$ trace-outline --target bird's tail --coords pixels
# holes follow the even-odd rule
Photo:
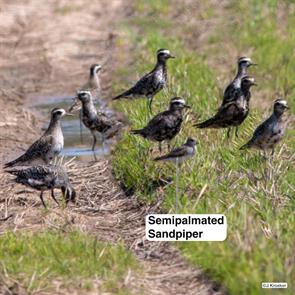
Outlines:
[[[144,130],[145,129],[140,129],[136,130],[131,130],[130,133],[136,135],[140,135],[144,137],[145,139],[146,136]]]
[[[4,168],[7,168],[15,166],[15,165],[26,161],[27,160],[25,154],[21,156],[16,159],[5,164],[4,163]]]
[[[166,159],[166,156],[162,156],[154,158],[154,161],[160,161]]]
[[[121,122],[117,122],[115,125],[106,132],[106,139],[108,139],[114,136],[123,128],[123,124]]]
[[[13,175],[17,175],[16,176],[19,174],[20,170],[16,169],[8,169],[10,170],[6,170],[4,171]]]
[[[117,100],[123,98],[125,98],[131,95],[131,93],[130,89],[112,98],[112,100]]]
[[[252,146],[252,142],[250,140],[249,142],[239,148],[240,150],[244,150],[250,148]]]
[[[198,127],[196,128],[202,128],[200,129],[205,128],[214,128],[215,123],[215,119],[213,118],[211,118],[203,122],[195,124],[194,126]]]

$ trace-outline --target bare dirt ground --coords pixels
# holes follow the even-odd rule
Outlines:
[[[35,112],[24,107],[36,96],[54,95],[58,93],[72,93],[83,84],[88,74],[88,68],[91,63],[99,62],[104,64],[103,85],[105,97],[109,92],[112,69],[116,63],[116,58],[119,48],[116,44],[116,35],[120,34],[119,25],[121,20],[129,14],[129,2],[118,0],[109,1],[103,0],[97,2],[88,0],[60,1],[31,0],[27,1],[14,0],[10,1],[0,0],[0,43],[1,47],[0,56],[0,165],[18,155],[34,140],[40,135],[42,122],[49,119],[37,116]],[[48,213],[44,211],[36,194],[20,186],[11,184],[9,176],[0,171],[1,194],[0,199],[0,234],[9,230],[18,231],[22,230],[37,231],[53,228],[65,230],[74,228],[97,235],[100,240],[114,243],[123,240],[128,248],[138,257],[143,270],[140,274],[129,273],[124,282],[124,286],[133,294],[224,294],[216,285],[206,279],[200,270],[191,267],[170,243],[149,243],[144,238],[144,218],[147,213],[158,211],[157,205],[147,207],[137,201],[135,196],[127,197],[113,178],[110,163],[105,158],[86,164],[76,160],[68,165],[74,186],[78,189],[78,203],[65,209],[58,208],[46,198],[46,202],[52,206]],[[28,294],[21,286],[7,277],[1,277],[0,282],[0,294]],[[101,294],[99,290],[91,291],[63,289],[58,283],[49,290],[40,290],[33,294]]]

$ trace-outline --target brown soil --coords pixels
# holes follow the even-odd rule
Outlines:
[[[105,96],[109,93],[111,73],[116,61],[116,35],[121,33],[118,25],[122,19],[128,15],[129,7],[125,1],[117,0],[110,1],[102,0],[97,2],[89,0],[59,1],[32,0],[26,1],[14,0],[10,1],[0,0],[0,29],[1,33],[0,70],[0,165],[12,159],[26,149],[28,145],[40,135],[42,122],[47,120],[26,107],[35,97],[65,93],[72,94],[87,78],[89,64],[96,62],[104,63],[104,71],[102,79]],[[175,248],[169,243],[147,242],[144,237],[144,220],[146,214],[158,211],[158,205],[148,207],[139,203],[135,196],[127,197],[113,178],[109,161],[101,158],[98,162],[84,163],[77,161],[72,162],[68,166],[73,183],[78,191],[78,203],[65,209],[58,208],[46,197],[46,201],[51,208],[48,212],[44,211],[36,193],[12,183],[9,176],[1,170],[0,175],[1,192],[0,199],[0,234],[10,230],[21,230],[38,231],[50,228],[65,230],[74,228],[97,235],[99,239],[113,243],[123,240],[128,248],[137,256],[144,271],[140,273],[128,273],[123,285],[133,294],[223,294],[216,285],[206,279],[200,270],[190,266]],[[0,277],[0,294],[28,294],[25,290],[16,282]],[[61,289],[57,283],[50,291],[38,291],[33,294],[101,294],[100,291],[91,291]]]

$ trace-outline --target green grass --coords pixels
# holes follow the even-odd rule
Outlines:
[[[121,244],[115,246],[100,242],[94,237],[77,232],[66,233],[48,232],[33,234],[35,233],[9,233],[5,234],[0,237],[0,274],[17,281],[29,291],[32,292],[40,289],[52,287],[52,282],[58,280],[62,280],[63,288],[68,286],[85,289],[91,289],[93,279],[97,278],[102,281],[102,288],[106,290],[116,292],[116,294],[127,294],[127,290],[121,287],[128,270],[137,268],[137,262],[130,252],[125,249]]]
[[[224,242],[176,243],[182,252],[192,263],[202,267],[212,278],[223,285],[232,294],[270,294],[269,290],[261,290],[261,281],[285,281],[290,284],[287,290],[278,290],[275,294],[294,294],[295,273],[294,269],[295,219],[294,214],[295,204],[294,191],[295,167],[293,157],[295,144],[294,131],[290,128],[283,143],[277,148],[277,155],[272,164],[265,162],[257,151],[241,152],[238,148],[249,139],[255,127],[267,115],[259,109],[252,109],[250,115],[240,129],[240,137],[226,140],[223,130],[197,130],[192,125],[194,121],[207,118],[216,110],[220,101],[219,86],[216,78],[217,74],[207,66],[206,61],[211,55],[200,55],[186,47],[182,41],[182,35],[174,35],[173,13],[166,2],[158,5],[158,1],[139,1],[135,8],[136,16],[128,25],[129,38],[124,42],[130,42],[136,47],[135,62],[132,68],[120,69],[120,73],[124,78],[114,91],[118,92],[132,82],[135,77],[151,68],[154,62],[156,49],[168,47],[178,58],[167,63],[170,76],[169,90],[156,95],[153,112],[157,113],[167,108],[169,99],[175,95],[183,96],[192,107],[192,111],[188,112],[181,132],[174,141],[175,146],[183,143],[188,136],[193,136],[200,141],[195,159],[186,163],[181,169],[182,174],[180,179],[181,195],[181,213],[224,213],[228,220],[228,239]],[[223,42],[231,42],[240,53],[246,46],[251,49],[253,60],[260,64],[254,75],[267,97],[271,110],[271,102],[276,92],[285,93],[294,113],[295,109],[293,85],[294,57],[295,15],[287,12],[285,19],[288,38],[282,35],[279,31],[277,20],[277,11],[280,7],[276,1],[253,1],[233,1],[226,7],[227,11],[239,19],[233,30],[225,17],[223,26],[219,26],[210,40],[214,45],[215,54],[223,56]],[[128,188],[133,189],[138,197],[148,202],[161,198],[163,208],[168,212],[174,212],[175,192],[174,182],[158,189],[154,185],[165,179],[174,178],[174,165],[153,163],[152,158],[158,154],[156,145],[136,136],[126,133],[116,149],[113,160],[113,164],[116,176]],[[142,100],[117,102],[116,106],[127,115],[132,128],[144,127],[150,118],[146,108],[146,100]],[[202,11],[202,16],[215,17],[214,7],[208,6],[209,12]],[[190,30],[189,25],[183,24],[183,32]],[[255,99],[255,89],[253,89],[253,99]],[[148,152],[153,146],[154,152]],[[254,12],[255,17],[248,17]]]

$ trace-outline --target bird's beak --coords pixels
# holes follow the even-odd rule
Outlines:
[[[285,107],[288,111],[290,108],[289,106],[285,106]]]
[[[250,66],[258,66],[258,64],[256,63],[251,63]]]
[[[184,108],[186,108],[190,109],[191,107],[188,105],[184,105]]]
[[[258,84],[254,82],[253,85],[254,86],[258,86]]]
[[[66,112],[65,115],[68,116],[75,116],[75,115],[69,112]]]
[[[175,56],[170,54],[169,57],[170,58],[175,58]]]
[[[77,97],[73,98],[74,103],[73,101],[73,103],[68,110],[68,113],[70,113],[74,110],[77,105],[78,105],[79,101],[78,97]]]

